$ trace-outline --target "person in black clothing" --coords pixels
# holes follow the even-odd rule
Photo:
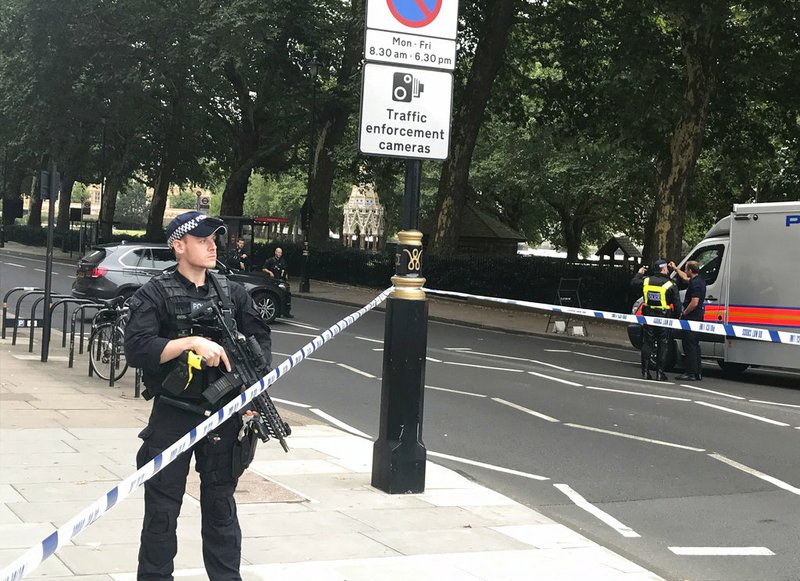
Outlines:
[[[204,420],[207,413],[217,410],[240,393],[234,390],[213,407],[201,393],[221,374],[221,367],[230,372],[230,362],[224,349],[215,340],[213,325],[203,325],[202,316],[196,318],[197,306],[216,304],[243,335],[255,337],[265,355],[260,367],[266,373],[271,364],[271,334],[243,286],[210,272],[216,261],[215,232],[225,229],[221,221],[195,212],[187,212],[176,217],[167,228],[168,242],[177,257],[177,270],[154,277],[136,292],[130,303],[130,318],[125,331],[125,355],[132,366],[142,368],[146,398],[154,400],[148,424],[139,435],[143,442],[137,454],[137,466],[141,467]],[[203,558],[208,578],[214,581],[240,581],[241,535],[234,498],[234,492],[243,467],[237,462],[243,446],[238,437],[246,417],[236,415],[223,423],[145,483],[145,510],[138,561],[138,580],[172,580],[177,546],[176,529],[192,454],[200,475]],[[189,350],[204,358],[206,368],[193,373],[186,385],[171,390],[165,379],[176,366],[187,364],[180,359]]]
[[[688,261],[685,266],[685,272],[679,269],[673,262],[670,266],[684,282],[688,282],[684,298],[681,318],[694,321],[704,321],[704,304],[706,293],[706,282],[699,274],[699,264],[695,261]],[[682,333],[682,343],[684,354],[684,373],[676,378],[679,380],[692,381],[698,381],[702,379],[702,364],[698,333],[685,329]]]
[[[275,249],[274,256],[267,260],[264,265],[262,271],[270,276],[280,280],[288,281],[288,265],[286,261],[282,256],[282,249],[279,247]]]
[[[242,239],[238,239],[236,246],[231,252],[228,267],[235,270],[250,271],[250,258],[244,249],[245,245],[245,241]]]
[[[653,276],[645,277],[646,267],[641,267],[631,282],[631,286],[642,291],[643,300],[642,315],[664,318],[675,318],[680,304],[678,289],[668,277],[668,263],[664,260],[659,260],[654,263]],[[668,328],[644,324],[641,351],[641,372],[643,378],[652,379],[649,369],[649,363],[652,352],[656,348],[656,380],[665,382],[668,378],[664,372],[667,358],[670,333]]]

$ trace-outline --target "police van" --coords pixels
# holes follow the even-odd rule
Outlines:
[[[682,270],[686,262],[693,260],[700,264],[700,273],[707,285],[704,321],[752,327],[768,336],[770,330],[800,333],[800,201],[779,203],[743,204],[734,205],[732,214],[723,218],[709,230],[705,237],[678,265]],[[800,370],[800,346],[706,334],[700,334],[702,358],[716,360],[724,371],[738,373],[752,366],[765,366]],[[633,324],[628,330],[631,343],[639,349],[641,343],[641,327]],[[670,350],[671,363],[681,356],[680,341],[673,340]],[[641,299],[634,307],[634,313],[640,309]]]

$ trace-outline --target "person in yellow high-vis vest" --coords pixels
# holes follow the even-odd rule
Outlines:
[[[660,259],[654,263],[652,276],[645,276],[646,267],[642,267],[636,274],[631,282],[631,286],[642,290],[643,301],[642,314],[646,316],[666,318],[677,318],[680,307],[680,298],[678,288],[668,275],[668,264],[666,260]],[[641,368],[642,378],[653,379],[649,367],[651,355],[656,349],[656,380],[661,381],[667,381],[665,370],[671,331],[667,328],[644,324],[642,337],[641,356]]]

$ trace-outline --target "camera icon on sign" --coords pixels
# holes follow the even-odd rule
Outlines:
[[[424,89],[424,85],[410,73],[404,73],[396,72],[393,77],[392,100],[399,102],[409,102],[414,98],[418,98]]]

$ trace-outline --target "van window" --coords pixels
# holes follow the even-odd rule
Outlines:
[[[700,267],[700,274],[708,285],[714,284],[719,274],[722,263],[724,251],[724,245],[720,244],[701,248],[695,253],[690,256],[688,260],[693,260],[698,262]]]

